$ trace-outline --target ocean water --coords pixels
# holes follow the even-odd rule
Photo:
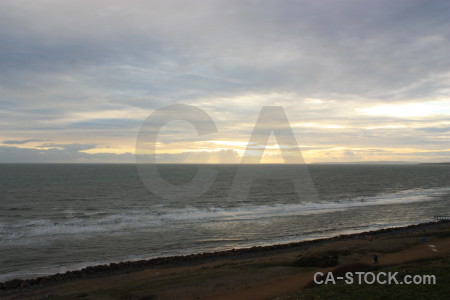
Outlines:
[[[144,185],[135,165],[111,164],[0,164],[0,281],[16,278],[27,278],[78,269],[90,265],[158,257],[299,241],[375,229],[432,221],[435,215],[448,215],[450,211],[450,165],[280,165],[209,165],[205,167],[216,172],[217,176],[209,190],[199,197],[180,196],[175,199],[154,192]],[[196,173],[198,165],[161,165],[157,168],[164,179],[173,184],[188,183]],[[307,174],[311,175],[304,186],[296,186],[295,181],[275,176],[275,174]],[[245,190],[248,180],[238,180],[238,186],[232,182],[239,174],[250,177],[254,174],[266,174],[265,178],[254,180]]]

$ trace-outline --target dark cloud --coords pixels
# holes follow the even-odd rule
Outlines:
[[[63,144],[45,143],[47,144],[42,144],[36,147],[41,148],[46,148],[59,149],[70,152],[77,152],[85,150],[93,149],[97,147],[97,145],[95,144]]]
[[[122,118],[124,119],[113,118],[97,119],[91,119],[87,121],[74,122],[70,124],[70,128],[83,129],[91,130],[100,129],[110,129],[114,128],[120,130],[126,129],[130,129],[130,128],[134,129],[138,128],[141,124],[142,120],[131,119],[131,115],[129,119]]]
[[[53,145],[56,147],[49,149],[37,149],[23,148],[4,146],[0,146],[0,163],[69,163],[73,162],[84,163],[136,163],[135,154],[129,153],[116,154],[114,153],[91,153],[79,152],[82,150],[86,150],[87,146],[79,145]],[[221,150],[213,152],[187,152],[175,154],[164,153],[158,154],[156,158],[158,162],[170,163],[191,162],[207,162],[216,163],[220,162],[225,163],[240,163],[240,158],[236,152],[232,150]]]
[[[102,163],[100,162],[110,163],[114,162],[118,163],[125,162],[129,163],[134,161],[134,157],[131,153],[119,154],[106,153],[92,154],[80,152],[73,146],[65,145],[70,149],[65,149],[53,148],[45,150],[46,149],[35,149],[12,147],[0,146],[0,163],[69,163],[76,162],[80,163],[85,162],[87,163],[92,162]]]
[[[449,45],[448,18],[449,4],[444,1],[338,1],[321,2],[313,1],[284,1],[282,5],[268,1],[211,1],[207,3],[191,3],[188,7],[181,1],[135,1],[133,6],[101,1],[49,3],[45,11],[30,2],[12,3],[7,1],[4,5],[1,25],[10,30],[2,32],[2,53],[3,73],[23,75],[33,78],[32,82],[45,80],[46,74],[64,74],[88,87],[94,85],[106,89],[166,97],[165,101],[177,100],[184,95],[184,99],[241,92],[294,91],[302,95],[326,95],[332,94],[373,96],[405,99],[410,95],[408,89],[415,94],[428,87],[420,85],[430,77],[446,73],[449,67],[447,51]],[[30,84],[29,80],[14,79],[15,84]]]
[[[443,133],[450,132],[450,127],[427,127],[425,128],[420,128],[417,130],[422,131],[433,133]]]
[[[4,144],[15,144],[17,145],[22,144],[26,144],[32,142],[40,142],[45,140],[37,139],[26,139],[24,140],[5,140],[1,142]]]
[[[444,158],[440,161],[444,161],[448,162],[450,159],[450,151],[419,151],[415,152],[402,152],[392,153],[392,155],[399,156],[403,156],[420,157],[424,158],[429,157],[439,157]]]

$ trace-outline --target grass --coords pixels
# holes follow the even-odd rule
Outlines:
[[[336,255],[325,255],[323,256],[308,256],[302,257],[294,262],[294,266],[301,267],[315,267],[322,268],[331,267],[335,266],[339,264],[339,257]]]

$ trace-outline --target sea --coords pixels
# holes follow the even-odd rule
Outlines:
[[[0,282],[16,278],[30,278],[80,269],[87,266],[117,262],[224,250],[302,241],[364,231],[433,221],[435,215],[450,215],[450,164],[390,164],[220,165],[171,164],[154,166],[160,179],[168,184],[161,190],[151,184],[153,179],[140,172],[135,164],[0,164]],[[184,185],[188,186],[200,168],[207,168],[213,176],[209,176],[210,185],[196,189],[195,185],[183,192]],[[176,193],[170,194],[170,187],[179,188]],[[284,177],[275,174],[289,174]]]

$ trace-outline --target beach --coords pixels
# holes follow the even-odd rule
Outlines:
[[[421,224],[339,236],[302,242],[207,253],[177,256],[88,267],[81,270],[26,280],[11,280],[0,285],[0,299],[294,299],[305,289],[312,290],[314,272],[323,272],[345,270],[361,271],[373,268],[371,255],[376,254],[380,258],[376,268],[402,265],[417,261],[443,259],[448,258],[450,253],[450,224],[447,220]],[[332,266],[320,266],[320,261],[331,257],[337,258],[337,263]],[[302,266],[303,258],[316,259],[317,265]],[[439,278],[441,283],[450,278]]]

